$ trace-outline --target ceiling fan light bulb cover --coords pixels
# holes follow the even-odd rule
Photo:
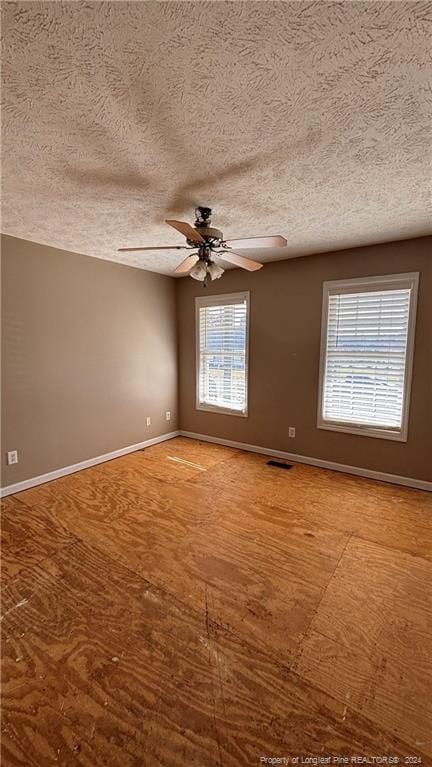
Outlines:
[[[202,281],[205,279],[207,271],[205,266],[203,264],[199,263],[197,263],[190,272],[190,277],[197,280],[198,281]]]
[[[218,279],[223,275],[224,271],[221,267],[214,263],[212,263],[208,265],[207,271],[210,276],[212,280]]]

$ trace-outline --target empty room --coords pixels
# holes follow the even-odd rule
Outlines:
[[[432,1],[159,1],[2,1],[1,439],[2,681],[1,758],[3,767],[259,767],[266,765],[432,765]]]

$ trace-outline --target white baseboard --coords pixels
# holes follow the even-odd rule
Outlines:
[[[4,497],[59,478],[159,443],[180,436],[218,444],[238,449],[267,455],[295,462],[355,475],[367,478],[405,486],[432,492],[432,483],[425,480],[406,477],[338,463],[268,448],[182,430],[178,430],[123,448],[65,467],[10,485],[0,489],[0,497]]]
[[[432,482],[424,480],[401,476],[338,463],[320,459],[267,448],[196,433],[182,430],[178,433],[182,436],[198,440],[210,442],[242,450],[259,453],[283,459],[297,463],[301,463],[363,477],[432,492]]]
[[[38,485],[43,484],[62,477],[107,461],[114,459],[150,446],[173,438],[179,436],[180,431],[174,431],[144,441],[130,446],[126,447],[65,467],[10,485],[0,489],[0,497],[5,497]]]

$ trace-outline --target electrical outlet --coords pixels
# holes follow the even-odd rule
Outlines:
[[[8,465],[17,464],[18,462],[18,452],[19,451],[16,450],[12,451],[8,451],[7,454],[7,463]]]
[[[171,419],[171,413],[170,411],[166,411],[166,421],[170,421]]]
[[[296,430],[295,427],[289,427],[289,432],[288,434],[289,438],[295,438],[296,434]]]
[[[147,417],[146,420],[146,425],[149,426],[151,425],[151,417]]]

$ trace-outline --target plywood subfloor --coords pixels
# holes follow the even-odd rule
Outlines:
[[[298,465],[288,472],[266,466],[266,457],[179,438],[7,498],[3,504],[3,685],[2,762],[5,767],[59,765],[141,767],[149,765],[219,767],[262,764],[261,757],[356,756],[413,756],[432,764],[432,603],[432,497],[426,493]]]

